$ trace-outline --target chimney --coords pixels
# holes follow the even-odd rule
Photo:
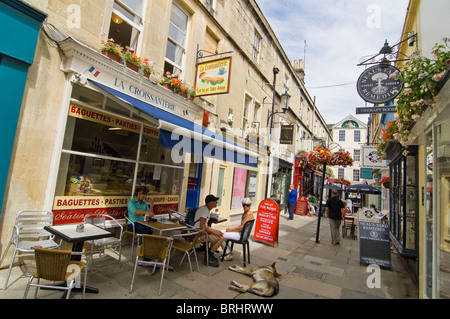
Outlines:
[[[302,59],[298,60],[300,61],[294,60],[294,70],[297,75],[302,82],[304,83],[305,73],[304,68],[304,64]]]

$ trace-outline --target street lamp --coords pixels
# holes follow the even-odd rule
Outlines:
[[[281,105],[282,111],[275,111],[276,84],[276,77],[280,70],[276,66],[273,69],[274,76],[273,83],[273,89],[272,108],[271,112],[267,120],[267,126],[269,126],[269,134],[268,159],[266,183],[267,188],[266,191],[266,197],[269,198],[271,186],[269,186],[269,177],[271,174],[271,163],[270,158],[271,154],[270,150],[271,144],[271,135],[273,123],[273,115],[279,113],[285,114],[287,112],[289,100],[291,96],[285,91],[281,96]],[[270,121],[270,127],[269,124],[269,119]]]

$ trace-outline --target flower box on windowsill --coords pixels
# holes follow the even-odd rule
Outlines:
[[[115,53],[110,51],[105,50],[101,52],[103,53],[102,54],[119,63],[121,63],[121,59],[119,55]]]

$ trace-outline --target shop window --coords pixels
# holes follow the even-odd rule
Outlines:
[[[55,192],[54,211],[55,223],[70,223],[81,222],[85,213],[98,212],[109,214],[116,218],[122,218],[128,202],[136,185],[145,185],[150,189],[149,198],[155,202],[155,213],[166,213],[168,209],[178,210],[180,187],[183,179],[184,163],[176,164],[172,161],[171,150],[158,145],[159,130],[148,121],[138,116],[133,117],[129,106],[118,103],[83,87],[74,86],[68,115]],[[121,114],[128,114],[127,118]]]
[[[416,244],[418,207],[419,203],[417,185],[417,147],[409,147],[407,156],[401,155],[393,160],[390,165],[391,185],[391,200],[390,204],[391,222],[391,232],[394,238],[394,243],[403,256],[411,258],[416,258]]]
[[[256,195],[257,175],[257,171],[248,170],[244,168],[234,167],[233,186],[231,204],[231,209],[242,209],[242,205],[241,203],[243,198],[248,197],[252,200],[252,207],[255,203]]]
[[[424,238],[425,242],[424,247],[424,260],[425,264],[424,271],[424,294],[429,298],[433,298],[433,283],[434,269],[433,254],[434,222],[433,213],[434,215],[433,206],[433,176],[434,150],[433,135],[431,130],[426,134],[425,141],[425,148],[426,152],[425,156],[425,189],[423,190],[424,196],[424,204],[425,216],[424,220],[425,224],[424,231]]]
[[[441,259],[440,261],[441,267],[445,267],[450,253],[450,138],[450,120],[447,120],[441,124],[437,125],[435,129],[436,133],[436,163],[435,167],[437,171],[435,174],[437,180],[436,183],[438,190],[435,195],[439,196],[437,200],[438,205],[436,213],[439,219],[438,226],[439,224],[439,230],[438,238],[440,238]],[[441,288],[441,292],[450,290],[447,288]],[[441,277],[445,274],[442,271]]]
[[[173,4],[171,14],[169,28],[169,32],[167,41],[166,52],[166,56],[164,68],[164,72],[169,72],[173,74],[178,75],[182,73],[183,69],[183,63],[185,55],[186,49],[187,26],[188,24],[188,15],[182,11],[179,7]]]
[[[139,36],[141,31],[143,10],[143,4],[144,0],[115,0],[113,6],[111,17],[108,39],[114,39],[115,42],[123,47],[127,46],[135,50],[136,50]]]

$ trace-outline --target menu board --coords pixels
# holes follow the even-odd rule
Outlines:
[[[302,215],[308,215],[308,205],[307,198],[304,196],[300,196],[297,201],[296,209],[295,210],[295,214]]]
[[[376,223],[372,222],[359,221],[358,227],[359,233],[360,255],[360,264],[376,264],[381,267],[392,269],[391,260],[391,252],[390,248],[391,244],[389,234],[389,224]]]
[[[255,227],[254,240],[257,240],[270,243],[274,246],[275,241],[278,246],[279,220],[279,216],[280,210],[278,204],[274,200],[266,199],[261,201],[259,205],[258,210]]]

